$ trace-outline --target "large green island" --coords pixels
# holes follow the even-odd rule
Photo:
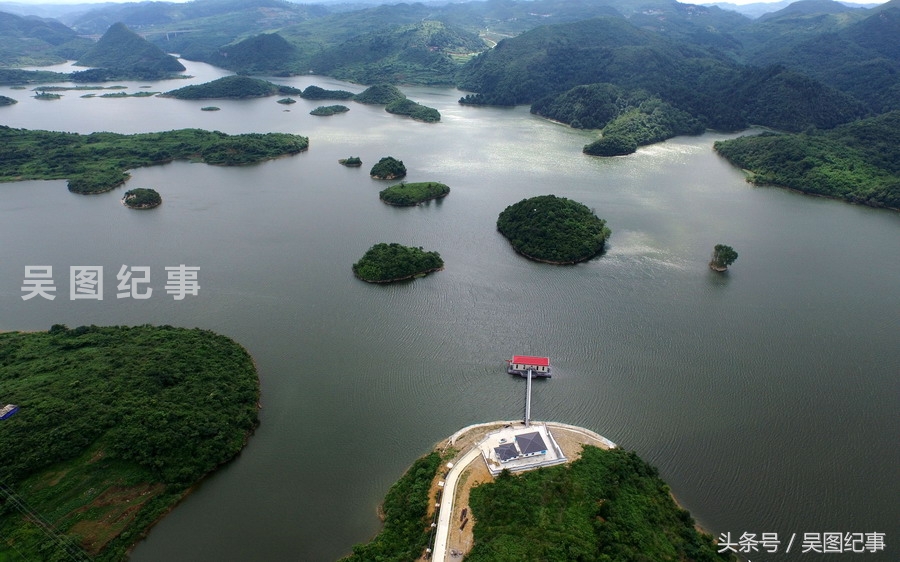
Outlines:
[[[187,86],[164,93],[161,97],[171,97],[184,100],[213,99],[243,99],[263,97],[278,95],[302,95],[302,90],[288,86],[275,84],[264,80],[245,76],[234,75],[220,78],[207,83]]]
[[[353,265],[352,269],[357,278],[370,283],[387,283],[420,277],[432,272],[443,269],[444,264],[438,252],[425,251],[421,248],[409,247],[394,243],[380,243],[371,247],[358,262]]]
[[[588,260],[602,252],[610,233],[605,221],[599,218],[586,206],[566,198],[547,195],[525,199],[506,208],[498,217],[497,230],[506,237],[517,252],[532,260],[555,264],[572,264]]]
[[[438,182],[419,182],[409,183],[401,182],[400,184],[394,185],[382,190],[379,194],[380,199],[385,203],[396,206],[414,206],[430,200],[446,197],[450,191],[449,186]]]
[[[68,189],[74,193],[90,194],[108,191],[122,184],[129,178],[128,169],[186,159],[218,165],[246,165],[281,156],[298,153],[308,148],[308,138],[298,135],[279,133],[229,135],[218,131],[213,132],[197,129],[186,129],[156,133],[124,134],[102,132],[85,135],[74,133],[18,129],[0,126],[0,182],[18,181],[33,179],[68,179]]]
[[[184,498],[203,477],[237,455],[258,423],[259,380],[251,356],[233,340],[206,330],[163,326],[111,327],[83,326],[72,329],[56,324],[47,332],[0,332],[0,397],[19,406],[17,414],[0,422],[0,483],[0,560],[123,560],[131,547],[144,536],[148,529]]]

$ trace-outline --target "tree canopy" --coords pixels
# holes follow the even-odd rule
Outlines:
[[[380,243],[371,247],[359,261],[352,266],[354,274],[361,280],[378,283],[395,281],[407,279],[442,269],[444,264],[438,252],[425,251],[420,247],[409,247],[394,243]]]
[[[710,267],[717,270],[723,271],[737,259],[738,253],[730,246],[722,244],[717,244],[714,247],[710,263]]]
[[[199,479],[238,453],[257,423],[258,377],[251,357],[235,341],[205,330],[163,326],[111,327],[54,325],[49,332],[0,333],[0,396],[20,406],[18,414],[2,422],[0,478],[4,485],[50,523],[72,548],[83,549],[95,560],[121,560],[146,529],[173,507]],[[0,559],[71,560],[73,556],[57,549],[58,542],[48,540],[30,514],[22,513],[9,501],[0,504]]]
[[[438,182],[423,182],[409,183],[401,182],[400,184],[394,185],[387,188],[379,193],[380,199],[386,203],[397,206],[414,206],[426,201],[445,197],[449,194],[450,190],[449,186]]]
[[[158,192],[149,188],[136,188],[125,192],[122,200],[125,205],[131,208],[140,209],[145,209],[158,206],[162,203],[162,199]]]
[[[616,448],[607,450],[585,445],[581,457],[568,465],[549,467],[514,475],[505,470],[492,482],[481,484],[471,490],[470,503],[474,520],[474,545],[466,560],[472,562],[496,562],[581,561],[585,562],[690,560],[695,562],[736,561],[733,554],[719,554],[710,536],[698,532],[689,513],[676,505],[667,486],[658,476],[658,471],[632,452]]]
[[[330,106],[320,106],[310,111],[310,115],[319,116],[329,116],[350,111],[349,107],[342,105],[332,105]]]
[[[847,124],[828,131],[811,130],[800,134],[775,134],[769,133],[716,142],[713,146],[717,152],[736,166],[751,172],[749,181],[759,185],[772,185],[786,187],[807,193],[826,196],[876,207],[900,208],[900,111],[893,111],[879,116]]]
[[[186,100],[209,99],[240,99],[271,96],[276,95],[301,95],[303,91],[293,87],[275,84],[261,79],[253,78],[246,76],[234,75],[220,78],[203,84],[187,86],[167,92],[163,95],[180,99]]]
[[[288,154],[295,154],[308,148],[308,138],[297,135],[279,133],[230,135],[196,129],[186,129],[155,133],[144,133],[128,135],[104,132],[85,135],[50,131],[15,129],[0,125],[0,181],[17,181],[23,179],[68,179],[69,190],[78,193],[97,193],[110,190],[125,182],[129,176],[125,170],[182,159],[192,159],[219,165],[245,165]]]
[[[391,156],[381,158],[370,170],[370,177],[377,179],[394,179],[404,177],[408,171],[402,161],[396,159]]]
[[[610,232],[605,221],[599,218],[585,205],[553,194],[525,199],[506,208],[498,217],[497,228],[510,242],[516,251],[530,259],[558,264],[569,264],[587,260],[602,252]]]
[[[417,460],[407,471],[389,490],[382,505],[384,516],[384,526],[380,533],[367,543],[355,545],[352,554],[341,559],[340,562],[370,562],[376,560],[387,562],[404,562],[418,559],[426,548],[429,534],[427,514],[429,506],[429,496],[431,484],[441,464],[442,456],[435,451]]]

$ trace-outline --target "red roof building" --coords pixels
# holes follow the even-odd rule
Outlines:
[[[507,360],[508,366],[508,372],[511,374],[518,374],[522,376],[527,376],[528,370],[532,371],[532,376],[543,377],[547,377],[551,376],[551,367],[549,357],[514,355],[511,360]]]

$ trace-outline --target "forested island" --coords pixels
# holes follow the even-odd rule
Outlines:
[[[443,269],[444,264],[439,254],[432,251],[425,251],[420,247],[409,247],[394,243],[380,243],[371,247],[357,263],[353,264],[352,269],[357,278],[370,283],[385,283],[415,278]]]
[[[0,510],[0,559],[55,560],[85,559],[117,561],[190,491],[203,477],[237,455],[258,423],[259,382],[251,356],[236,342],[206,330],[161,326],[111,327],[54,325],[49,332],[0,332],[0,395],[20,406],[18,414],[2,422],[0,477],[6,497]],[[51,525],[59,539],[48,538],[44,525]]]
[[[18,102],[14,99],[9,97],[0,95],[0,106],[5,106],[12,105]]]
[[[588,260],[601,253],[610,234],[605,221],[597,217],[592,210],[580,203],[565,198],[552,195],[545,195],[525,199],[506,208],[498,217],[497,230],[506,237],[517,252],[530,259],[553,264],[572,264]]]
[[[211,99],[245,99],[278,95],[302,95],[302,90],[288,86],[275,84],[264,80],[245,76],[234,75],[220,78],[204,84],[187,86],[161,94],[164,97],[173,97],[177,99],[188,100]]]
[[[329,116],[341,113],[349,112],[350,108],[343,105],[332,105],[330,106],[320,106],[310,111],[310,115],[319,116]]]
[[[179,159],[189,159],[216,165],[246,165],[281,156],[300,152],[308,149],[308,139],[302,136],[282,133],[228,135],[224,133],[190,129],[128,135],[104,132],[87,134],[18,129],[0,126],[0,182],[18,181],[29,179],[68,179],[68,190],[77,193],[90,194],[108,191],[124,183],[128,178],[128,169],[163,163]]]
[[[416,120],[428,123],[434,123],[440,121],[441,118],[440,111],[405,98],[404,99],[396,100],[388,104],[385,108],[386,111],[393,114],[404,115]]]
[[[355,93],[344,90],[329,90],[313,85],[311,85],[304,89],[300,95],[303,99],[318,100],[324,100],[328,99],[339,100],[346,100],[354,98]]]
[[[360,103],[376,105],[386,105],[385,110],[390,113],[408,116],[415,120],[432,123],[440,120],[440,113],[435,109],[410,100],[395,86],[389,84],[377,84],[354,96],[354,100]]]
[[[348,167],[358,167],[362,166],[362,160],[357,156],[353,156],[337,160],[341,164]]]
[[[430,200],[446,197],[450,191],[449,186],[438,182],[419,182],[411,183],[401,182],[400,184],[394,185],[382,190],[379,194],[380,199],[385,203],[396,206],[414,206]]]
[[[122,199],[123,204],[128,207],[134,209],[148,209],[156,207],[162,203],[162,199],[159,193],[155,190],[148,188],[138,188],[126,191]]]
[[[375,179],[383,179],[387,180],[400,178],[406,176],[407,170],[402,161],[396,159],[390,156],[381,158],[370,170],[370,176]]]
[[[381,105],[386,105],[396,101],[406,99],[406,97],[396,86],[389,84],[376,84],[368,88],[362,92],[354,96],[353,100],[364,104]]]

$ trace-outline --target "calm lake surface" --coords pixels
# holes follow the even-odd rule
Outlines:
[[[242,169],[181,162],[135,170],[125,188],[98,196],[74,196],[61,181],[0,183],[0,330],[46,330],[53,324],[164,324],[208,328],[243,343],[257,361],[262,382],[261,425],[240,457],[205,482],[136,548],[133,560],[334,560],[379,530],[376,507],[391,484],[435,443],[466,424],[522,416],[524,380],[506,375],[503,360],[516,353],[551,356],[555,377],[535,384],[533,417],[587,426],[656,465],[680,502],[713,534],[777,532],[785,544],[797,532],[792,554],[754,554],[750,560],[808,560],[798,551],[803,533],[886,533],[887,552],[855,556],[867,560],[897,560],[900,506],[900,215],[750,184],[711,148],[724,134],[680,137],[620,159],[591,158],[579,151],[594,136],[534,117],[526,110],[458,106],[458,90],[403,87],[406,95],[443,113],[440,124],[422,124],[350,101],[348,113],[326,118],[307,115],[322,102],[300,100],[286,110],[275,99],[182,101],[162,98],[83,99],[73,90],[57,101],[33,100],[30,92],[2,87],[0,93],[20,102],[0,109],[0,124],[19,128],[130,133],[196,127],[233,133],[278,131],[307,135],[309,151]],[[581,201],[607,220],[613,232],[606,255],[575,267],[555,267],[517,257],[495,228],[498,212],[523,198],[550,193]],[[414,282],[379,287],[355,280],[349,266],[377,242],[398,242],[441,252],[447,269]],[[412,209],[382,205],[377,192],[391,183],[368,178],[370,165],[389,154],[406,162],[409,181],[440,180],[453,189],[447,199]],[[105,300],[68,300],[69,266],[104,266]],[[116,299],[115,275],[122,264],[150,267],[154,295],[148,300]],[[200,295],[177,302],[164,293],[166,265],[200,266]],[[21,299],[25,267],[51,264],[59,297],[54,301]],[[186,61],[192,80],[126,83],[129,92],[164,91],[226,75],[221,69]],[[152,186],[165,202],[152,212],[129,211],[118,202],[125,189]],[[725,276],[705,266],[716,242],[732,245],[741,256]],[[364,89],[319,76],[272,80],[300,87]],[[363,168],[344,168],[337,159],[360,155]]]

